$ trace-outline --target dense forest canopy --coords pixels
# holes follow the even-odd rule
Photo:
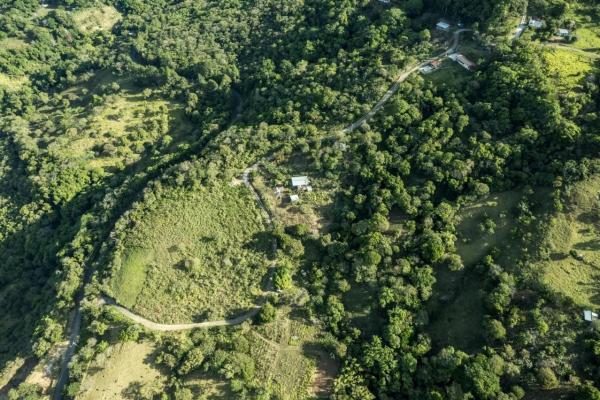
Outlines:
[[[0,310],[0,394],[12,399],[37,399],[53,390],[27,380],[27,369],[54,363],[56,376],[68,372],[68,385],[55,389],[70,398],[86,397],[85,377],[94,375],[91,366],[117,343],[153,343],[152,363],[165,377],[119,394],[128,398],[193,398],[211,392],[203,387],[194,392],[188,383],[200,373],[225,384],[229,398],[304,398],[313,373],[307,373],[286,388],[278,374],[261,376],[269,366],[251,343],[257,338],[269,346],[291,326],[301,332],[274,346],[288,357],[299,355],[289,349],[305,339],[299,371],[329,359],[331,385],[322,395],[337,399],[445,399],[600,398],[600,327],[581,320],[582,307],[596,305],[595,295],[586,303],[552,285],[543,266],[566,260],[594,270],[598,248],[593,239],[559,251],[556,225],[565,219],[583,227],[573,235],[594,237],[600,232],[596,178],[600,171],[600,96],[594,31],[600,10],[595,2],[560,0],[396,0],[186,1],[164,0],[60,0],[47,2],[0,0]],[[168,280],[173,287],[161,287],[161,295],[172,296],[184,319],[234,317],[198,307],[216,301],[193,303],[188,292],[207,290],[206,261],[216,270],[256,268],[225,281],[255,297],[263,281],[270,281],[251,321],[241,325],[170,335],[148,331],[116,315],[103,296],[119,297],[119,282],[130,282],[124,266],[141,275],[139,295],[130,295],[128,307],[169,322],[181,316],[161,314],[158,282]],[[269,196],[300,172],[312,175],[316,190],[330,190],[313,209],[306,193],[292,218],[270,204]],[[477,57],[477,71],[466,72],[448,61],[433,75],[401,74],[450,48]],[[205,227],[236,214],[223,207],[241,207],[255,200],[234,228],[207,235]],[[178,218],[186,219],[185,231],[204,237],[159,248]],[[549,62],[560,49],[587,66],[581,77]],[[513,37],[522,15],[544,19],[543,27]],[[75,332],[81,335],[74,358],[59,344]],[[322,215],[315,227],[298,222],[302,214]],[[375,112],[357,129],[344,129],[375,107]],[[569,37],[560,43],[554,34],[559,27],[569,27]],[[440,18],[452,24],[449,34],[434,29]],[[199,201],[198,208],[177,206],[177,201]],[[275,271],[258,279],[260,268]],[[158,256],[148,261],[139,249]],[[241,309],[250,299],[231,304]],[[171,207],[172,218],[159,219]],[[329,200],[330,213],[320,214]]]

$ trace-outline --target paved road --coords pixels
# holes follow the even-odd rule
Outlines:
[[[370,111],[355,122],[343,129],[341,133],[349,133],[362,126],[376,114],[381,110],[381,109],[397,91],[401,83],[402,83],[415,72],[433,61],[440,60],[455,52],[460,43],[460,35],[465,32],[470,32],[470,29],[461,29],[454,32],[451,45],[448,49],[438,56],[433,58],[428,59],[419,63],[415,63],[408,66],[400,75],[393,84]]]

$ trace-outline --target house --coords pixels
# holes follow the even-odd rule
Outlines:
[[[570,31],[569,30],[564,28],[559,28],[555,34],[555,35],[563,37],[568,37],[570,35]]]
[[[292,177],[291,180],[292,187],[302,189],[306,188],[309,184],[309,180],[307,176],[298,176],[296,177]]]
[[[432,65],[426,65],[420,68],[419,67],[419,72],[426,75],[426,74],[430,74],[434,69],[430,66]]]
[[[583,315],[584,313],[584,320],[590,322],[597,320],[598,320],[598,314],[593,312],[589,310],[584,310]]]
[[[543,21],[539,19],[533,18],[532,17],[529,21],[529,26],[532,28],[537,29],[541,29],[543,26]]]
[[[439,21],[436,25],[436,29],[443,31],[448,31],[450,28],[450,24],[447,24],[449,23],[443,21]]]
[[[290,201],[291,203],[295,203],[299,202],[300,199],[298,195],[292,194],[294,195],[290,195]]]
[[[429,63],[419,68],[419,72],[420,72],[425,75],[430,73],[439,68],[440,68],[441,64],[441,60],[434,60]]]
[[[477,64],[476,64],[463,55],[459,53],[456,53],[449,55],[449,59],[450,58],[454,61],[455,61],[466,69],[470,71],[474,71],[477,67]]]

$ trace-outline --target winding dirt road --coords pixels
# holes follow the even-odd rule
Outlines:
[[[386,104],[397,91],[400,85],[414,73],[431,62],[441,60],[456,51],[460,43],[460,35],[465,32],[471,32],[471,29],[459,29],[453,33],[452,43],[450,47],[440,55],[418,63],[414,63],[408,66],[399,76],[393,84],[371,110],[359,119],[342,130],[342,133],[349,133],[362,126],[375,115],[380,111],[382,107]]]
[[[105,304],[112,307],[123,315],[137,323],[149,329],[159,331],[175,331],[233,325],[239,324],[256,315],[261,308],[257,306],[250,311],[235,318],[227,320],[208,321],[199,323],[183,324],[159,324],[144,318],[119,305],[113,300],[102,296],[99,300],[101,304]],[[454,32],[450,47],[440,55],[409,66],[400,75],[393,84],[371,110],[358,120],[342,130],[342,133],[349,133],[361,126],[378,113],[397,91],[401,83],[422,67],[436,60],[440,60],[455,52],[459,45],[461,33],[473,31],[469,29],[461,29]],[[79,304],[83,295],[82,291],[70,324],[69,342],[61,363],[61,371],[52,396],[52,400],[61,400],[64,387],[68,380],[68,365],[74,353],[78,343],[81,323],[81,309]],[[256,190],[252,185],[248,175],[257,168],[256,164],[244,170],[242,177],[245,186],[251,190],[264,215],[269,228],[273,226],[273,217]],[[272,290],[272,281],[270,278],[267,291]],[[276,253],[276,242],[272,248]],[[275,266],[274,262],[271,267]]]

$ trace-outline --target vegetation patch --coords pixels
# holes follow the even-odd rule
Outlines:
[[[80,394],[77,398],[83,400],[108,399],[151,398],[146,396],[160,394],[165,383],[165,377],[153,365],[153,355],[155,348],[151,342],[125,342],[110,346],[105,352],[98,355],[90,367],[86,376],[81,384]]]
[[[4,89],[8,91],[16,91],[22,87],[22,86],[28,82],[28,78],[23,76],[18,77],[10,76],[4,73],[0,73],[0,89]]]
[[[597,309],[600,305],[600,289],[597,284],[600,277],[600,198],[600,176],[596,176],[587,180],[575,184],[569,194],[565,211],[554,216],[550,223],[547,239],[547,245],[550,250],[549,259],[541,262],[544,273],[544,282],[557,291],[571,298],[574,302],[583,307],[590,307]]]
[[[320,336],[320,329],[303,318],[290,315],[291,309],[285,307],[278,312],[275,321],[258,327],[245,336],[250,340],[250,355],[255,361],[257,368],[256,373],[257,377],[277,398],[288,399],[306,399],[309,395],[326,397],[331,393],[333,380],[339,366],[336,360],[331,357]]]
[[[561,89],[565,90],[574,89],[581,86],[583,79],[593,70],[591,58],[582,53],[580,53],[566,49],[558,48],[554,48],[544,51],[544,59],[548,67],[551,74]]]
[[[104,7],[90,8],[79,10],[73,13],[73,18],[81,31],[87,33],[88,33],[100,30],[107,31],[111,30],[114,25],[120,20],[121,16],[119,12],[112,6],[102,6]]]
[[[132,218],[135,225],[124,233],[122,249],[116,255],[113,275],[109,286],[117,301],[154,321],[167,323],[184,322],[228,316],[241,312],[254,304],[255,297],[260,293],[261,280],[266,272],[267,258],[270,248],[270,239],[265,233],[261,213],[248,189],[242,186],[234,187],[224,184],[190,191],[180,189],[169,191],[153,202],[136,209]]]

